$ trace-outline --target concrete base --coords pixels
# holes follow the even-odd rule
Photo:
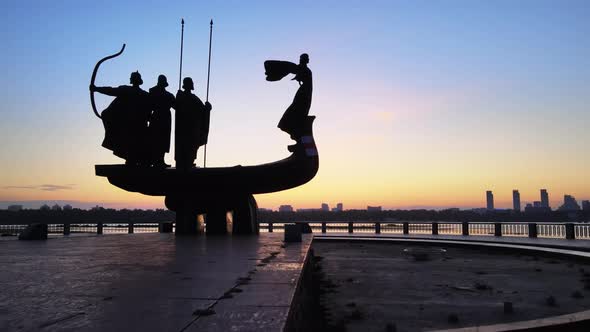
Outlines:
[[[48,236],[48,228],[46,224],[32,224],[28,226],[19,234],[18,240],[46,240]]]
[[[176,212],[176,233],[179,235],[193,235],[205,232],[211,235],[221,235],[230,233],[235,234],[242,234],[246,235],[259,234],[259,226],[257,218],[257,203],[252,195],[237,195],[237,197],[225,200],[219,199],[209,200],[205,200],[189,196],[166,196],[165,203],[169,209]],[[205,215],[206,228],[203,227],[203,223],[198,221],[198,216],[201,214]],[[227,218],[228,211],[233,214],[233,222],[230,228]]]
[[[302,229],[301,225],[295,224],[285,224],[284,227],[284,241],[287,242],[301,242],[302,240]]]
[[[222,209],[213,210],[208,212],[205,217],[206,219],[206,233],[210,235],[223,235],[228,233],[227,218],[227,211]]]
[[[203,228],[199,221],[198,217],[198,213],[191,211],[176,211],[176,234],[181,235],[195,235],[200,234]]]

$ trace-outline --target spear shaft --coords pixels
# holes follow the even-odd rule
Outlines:
[[[210,25],[210,35],[209,46],[208,67],[207,85],[206,94],[206,102],[208,102],[209,92],[210,73],[211,61],[211,55],[212,39],[212,35],[213,21],[211,18]],[[204,151],[204,168],[206,168],[207,150],[207,144],[205,144]]]
[[[178,90],[181,90],[182,69],[183,57],[183,42],[184,24],[184,19],[181,19],[181,41],[180,60],[179,79]]]
[[[210,33],[209,48],[208,65],[208,69],[206,97],[206,101],[208,101],[209,91],[210,70],[211,64],[211,57],[212,37],[212,33],[213,21],[211,18],[210,25]]]

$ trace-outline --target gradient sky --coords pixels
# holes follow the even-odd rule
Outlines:
[[[553,207],[559,205],[565,192],[579,199],[590,199],[590,111],[590,1],[290,1],[179,1],[20,1],[4,0],[0,5],[0,36],[4,46],[0,56],[0,201],[41,200],[73,200],[119,207],[163,207],[163,198],[125,192],[94,176],[94,165],[122,162],[101,146],[103,125],[92,113],[87,89],[94,63],[127,43],[125,54],[102,65],[96,85],[127,85],[130,71],[140,70],[147,89],[155,84],[158,73],[167,74],[172,92],[177,89],[181,16],[185,18],[184,75],[194,77],[197,94],[203,97],[206,77],[209,18],[215,19],[210,99],[213,105],[207,160],[209,166],[251,165],[287,157],[288,136],[275,127],[298,87],[294,81],[265,82],[263,61],[270,59],[297,61],[300,53],[309,52],[314,79],[314,100],[310,114],[316,115],[315,135],[320,154],[320,170],[315,179],[300,188],[256,197],[261,207],[276,208],[282,203],[304,208],[343,202],[347,209],[379,204],[386,208],[427,207],[484,207],[486,190],[494,190],[498,207],[510,207],[512,189],[519,189],[524,202],[538,200],[538,188],[548,188]],[[103,110],[112,99],[97,95],[98,107]],[[202,150],[197,161],[202,164]]]

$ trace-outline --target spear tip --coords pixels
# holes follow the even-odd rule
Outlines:
[[[182,17],[181,22],[181,24],[185,25],[184,24],[184,19]]]
[[[211,27],[213,24],[213,20],[211,18],[210,23]]]

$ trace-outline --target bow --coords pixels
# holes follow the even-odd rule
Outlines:
[[[105,61],[116,57],[123,53],[126,45],[124,43],[120,51],[112,55],[107,56],[98,61],[94,68],[91,79],[90,85],[93,86],[95,81],[96,75],[100,65]],[[98,118],[102,118],[101,117],[97,110],[95,103],[94,95],[94,91],[90,89],[90,95],[91,105],[95,114]]]

